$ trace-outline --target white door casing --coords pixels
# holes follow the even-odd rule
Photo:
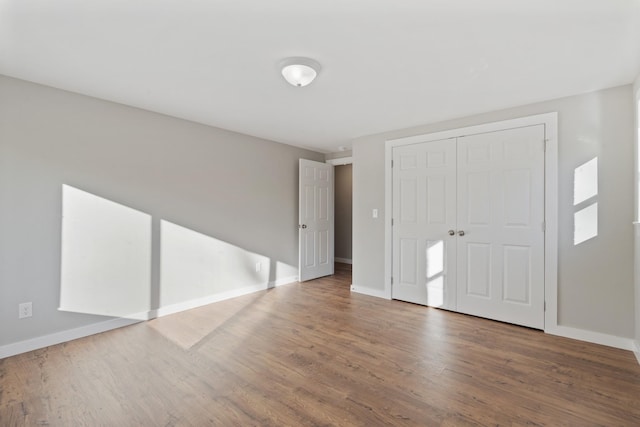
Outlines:
[[[304,281],[333,274],[334,270],[334,173],[332,165],[308,160],[300,159],[299,168],[299,280]]]
[[[420,143],[417,139],[413,144],[394,146],[392,150],[392,246],[393,298],[452,310],[536,328],[544,329],[544,201],[545,127],[543,124]]]

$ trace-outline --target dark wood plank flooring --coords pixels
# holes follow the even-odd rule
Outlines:
[[[380,425],[463,426],[471,425],[640,426],[640,368],[632,352],[546,335],[538,331],[396,301],[389,301],[350,293],[350,266],[340,265],[333,276],[304,283],[291,284],[52,347],[0,360],[0,426],[303,426],[376,426]]]

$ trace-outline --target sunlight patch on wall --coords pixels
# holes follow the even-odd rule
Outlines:
[[[138,319],[145,319],[150,308],[151,265],[151,216],[142,212],[70,186],[62,185],[62,245],[60,310],[99,315]]]
[[[574,169],[574,206],[575,206],[598,194],[598,158],[596,157]]]
[[[598,158],[596,157],[574,169],[574,207],[578,209],[574,214],[574,246],[598,236],[598,205],[597,201],[598,189]]]
[[[434,307],[441,307],[444,302],[444,243],[441,239],[437,241],[427,241],[427,254],[426,271],[427,279],[426,283],[427,289],[427,305]]]
[[[142,320],[181,311],[265,289],[273,285],[295,281],[298,267],[292,266],[165,220],[160,220],[160,234],[157,238],[160,250],[159,277],[158,289],[152,289],[152,219],[151,215],[67,185],[62,186],[62,257],[61,261],[60,310],[65,311]],[[151,297],[156,290],[160,301],[157,307],[151,307]]]
[[[251,252],[226,242],[165,220],[161,220],[161,254],[160,277],[160,308],[223,293],[242,287],[254,285],[267,285],[269,279],[271,265],[268,257]]]
[[[595,237],[598,235],[598,203],[596,202],[579,211],[574,214],[574,246]]]
[[[293,266],[289,264],[279,261],[275,261],[275,271],[272,272],[272,278],[277,278],[278,284],[284,284],[297,281],[299,279],[298,274],[298,266]]]

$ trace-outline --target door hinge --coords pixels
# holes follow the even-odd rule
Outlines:
[[[392,227],[394,224],[394,220],[395,219],[391,218],[391,223]]]
[[[391,168],[395,167],[394,166],[394,160],[391,160]]]
[[[544,301],[544,312],[546,312],[546,301]]]
[[[543,142],[543,152],[546,152],[547,148],[547,144],[549,140],[548,139],[544,139]]]
[[[543,221],[542,224],[542,231],[545,232],[546,232],[546,221]]]
[[[391,281],[392,286],[394,282],[393,277],[392,275],[391,280]]]

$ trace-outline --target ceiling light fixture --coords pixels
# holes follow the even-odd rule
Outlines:
[[[304,87],[311,83],[316,77],[321,68],[318,62],[309,58],[293,57],[283,60],[280,64],[281,68],[281,72],[286,81],[292,85],[298,87]]]

